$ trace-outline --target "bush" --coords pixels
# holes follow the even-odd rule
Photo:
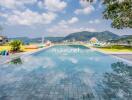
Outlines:
[[[11,51],[15,52],[19,52],[21,48],[22,42],[23,41],[18,40],[14,40],[9,43],[9,44],[11,47]]]

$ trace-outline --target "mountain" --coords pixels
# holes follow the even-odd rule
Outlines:
[[[42,38],[35,38],[21,37],[18,37],[14,38],[9,38],[9,41],[14,40],[19,40],[24,41],[22,42],[26,44],[31,43],[41,43],[42,42]],[[64,37],[46,37],[45,36],[44,41],[50,40],[49,41],[53,42],[57,42],[61,41]]]
[[[63,40],[65,38],[63,37],[45,37],[45,40],[48,40],[52,42],[58,42]]]
[[[63,40],[71,40],[75,39],[77,41],[87,41],[91,39],[92,37],[96,37],[99,41],[106,41],[115,39],[119,38],[119,36],[113,33],[108,31],[100,32],[94,32],[82,31],[84,32],[79,32],[73,33],[65,37]]]
[[[18,37],[14,38],[9,38],[9,41],[14,40],[19,40],[24,41],[22,42],[26,44],[31,43],[40,43],[42,39],[40,38],[34,38],[22,37]]]
[[[83,32],[78,32],[72,33],[65,37],[45,37],[44,40],[47,41],[48,40],[52,42],[61,42],[67,40],[72,41],[73,39],[77,41],[87,41],[91,39],[92,37],[96,37],[99,41],[103,41],[114,40],[120,39],[120,36],[117,35],[113,33],[108,31],[100,32],[95,32],[81,31]],[[24,42],[25,44],[30,43],[41,43],[42,42],[42,38],[41,37],[39,38],[34,38],[22,37],[19,37],[15,38],[11,38],[8,40],[20,40]]]
[[[119,38],[111,41],[109,42],[122,43],[128,43],[128,42],[132,43],[132,35],[124,35]]]

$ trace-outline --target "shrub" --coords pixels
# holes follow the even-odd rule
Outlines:
[[[11,47],[11,51],[15,52],[19,52],[21,48],[22,42],[23,41],[18,40],[14,40],[9,43],[9,44]]]

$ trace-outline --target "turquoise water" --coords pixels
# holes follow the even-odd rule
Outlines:
[[[86,47],[79,45],[73,45],[71,46],[55,46],[50,48],[28,56],[16,60],[14,64],[12,61],[12,63],[0,66],[0,100],[131,100],[132,96],[132,68],[130,64],[129,65],[122,61],[118,59],[112,57],[90,49]]]

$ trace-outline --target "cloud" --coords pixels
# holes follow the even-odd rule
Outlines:
[[[73,13],[78,14],[89,14],[95,10],[95,8],[91,5],[87,6],[89,7],[83,7],[85,8],[75,10],[75,12]]]
[[[38,3],[40,7],[45,7],[47,10],[52,11],[56,11],[54,12],[61,11],[67,6],[67,3],[61,0],[44,0],[42,1],[41,1]]]
[[[80,20],[76,17],[72,17],[68,22],[70,24],[72,24],[78,22]]]
[[[82,7],[86,7],[90,5],[90,3],[86,0],[80,0],[80,4]]]
[[[0,6],[4,7],[5,8],[12,9],[21,8],[25,8],[25,5],[28,4],[32,4],[37,2],[37,0],[0,0]]]
[[[26,9],[26,10],[22,12],[23,11],[20,11],[16,10],[12,12],[14,13],[7,15],[5,15],[2,17],[7,16],[5,18],[7,19],[7,23],[15,25],[26,25],[41,24],[48,24],[52,22],[57,16],[55,13],[49,12],[45,13],[41,13],[41,14],[37,12],[34,12],[28,9]]]
[[[71,25],[63,24],[58,24],[60,25],[56,25],[46,30],[51,33],[57,33],[61,35],[62,33],[62,37],[65,33],[65,35],[76,32],[87,31],[92,32],[96,32],[96,29],[92,28],[84,27],[77,28],[76,26],[75,28],[70,26]],[[65,23],[65,22],[66,21],[62,22]]]
[[[18,68],[19,70],[24,69],[28,71],[31,71],[39,67],[41,67],[47,69],[51,69],[57,66],[56,65],[56,64],[51,58],[47,57],[40,57],[36,58],[33,56],[29,56],[25,58],[23,58],[23,64],[19,66],[21,67]],[[33,61],[35,63],[32,63]],[[31,60],[32,62],[30,62]]]
[[[78,59],[71,57],[69,58],[62,56],[59,58],[61,61],[69,61],[73,63],[73,64],[77,64],[78,63]]]
[[[89,23],[92,24],[99,24],[101,21],[98,19],[94,19],[96,20],[90,20]]]
[[[81,8],[79,9],[77,9],[73,12],[76,14],[89,14],[95,10],[96,9],[92,6],[94,5],[90,5],[92,4],[90,3],[86,0],[80,0],[80,2]],[[95,0],[94,0],[93,4],[94,3],[97,1]]]
[[[80,20],[76,17],[72,17],[71,19],[67,20],[63,20],[59,22],[59,25],[63,27],[67,27],[68,25],[73,24],[79,21]]]

